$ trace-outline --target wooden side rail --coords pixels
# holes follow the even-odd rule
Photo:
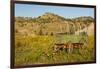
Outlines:
[[[60,50],[68,50],[69,53],[72,52],[74,48],[80,49],[80,47],[81,49],[84,44],[82,43],[65,43],[67,44],[63,43],[58,43],[60,44],[55,44],[54,47],[54,51],[56,52]]]

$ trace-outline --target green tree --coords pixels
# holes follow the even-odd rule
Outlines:
[[[42,29],[39,30],[39,35],[43,35]]]
[[[70,27],[70,34],[74,34],[75,32],[74,26],[71,24]]]
[[[51,32],[51,36],[53,36],[53,32]]]

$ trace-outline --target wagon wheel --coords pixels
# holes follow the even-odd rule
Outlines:
[[[70,41],[68,41],[67,44],[69,48],[68,49],[68,53],[71,53],[73,50],[72,42]]]

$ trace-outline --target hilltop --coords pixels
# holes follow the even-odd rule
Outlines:
[[[82,30],[90,26],[92,22],[93,23],[94,23],[94,19],[93,18],[89,16],[85,16],[74,18],[65,18],[56,14],[47,12],[48,13],[43,14],[43,15],[36,17],[38,18],[26,17],[15,17],[15,21],[16,27],[15,26],[16,33],[26,34],[31,35],[29,34],[44,35],[49,35],[53,34],[51,35],[60,34],[75,34],[76,31]]]

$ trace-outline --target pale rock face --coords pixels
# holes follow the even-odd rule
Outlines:
[[[75,34],[75,35],[79,35],[80,32],[85,32],[89,35],[94,35],[94,23],[90,23],[92,24],[87,27],[81,30],[76,31]]]

